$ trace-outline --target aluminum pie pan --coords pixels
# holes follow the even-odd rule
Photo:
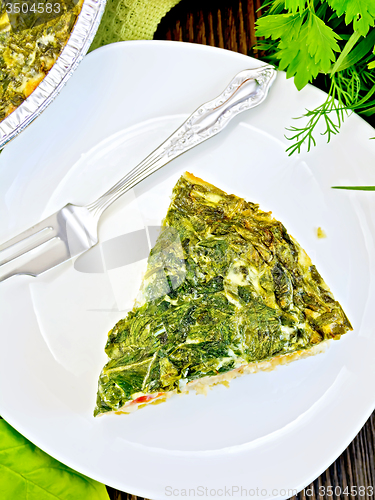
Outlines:
[[[105,8],[106,0],[84,0],[81,10],[67,42],[53,66],[34,91],[10,114],[0,122],[0,150],[4,146],[21,132],[36,118],[40,115],[59,93],[79,64],[87,52],[95,35]]]

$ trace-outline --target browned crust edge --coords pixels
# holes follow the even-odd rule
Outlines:
[[[281,365],[289,364],[291,362],[325,352],[331,342],[331,338],[307,349],[300,350],[293,353],[283,354],[267,360],[259,362],[255,362],[242,365],[228,372],[214,376],[207,376],[200,379],[189,382],[179,394],[188,394],[190,390],[195,390],[196,394],[202,394],[207,395],[209,389],[211,389],[215,386],[221,384],[229,388],[230,381],[245,374],[256,373],[260,371],[271,371]],[[114,411],[105,413],[106,416],[111,413],[117,414],[129,414],[148,405],[155,404],[159,404],[165,401],[172,396],[177,394],[177,390],[173,390],[159,395],[155,395],[150,401],[139,403],[133,403],[133,401],[128,401],[121,409]],[[151,394],[142,394],[142,396],[154,396]]]

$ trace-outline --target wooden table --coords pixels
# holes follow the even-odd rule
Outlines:
[[[160,40],[175,40],[216,46],[256,57],[260,56],[251,49],[256,40],[255,33],[255,21],[260,14],[261,0],[183,0],[167,14],[160,24],[154,38]],[[313,500],[317,499],[338,500],[347,500],[356,498],[371,499],[374,495],[354,495],[354,488],[365,487],[368,493],[368,487],[375,487],[375,411],[358,435],[350,445],[332,465],[304,491],[300,492],[293,500]],[[108,488],[110,498],[114,500],[143,500],[135,496]],[[301,450],[301,461],[304,455],[309,450]],[[341,494],[330,494],[331,488],[335,491],[339,493],[341,489]],[[350,495],[342,493],[347,489]]]

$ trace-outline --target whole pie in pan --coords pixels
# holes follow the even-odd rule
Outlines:
[[[306,253],[280,222],[274,219],[270,212],[261,211],[258,205],[227,193],[186,172],[176,184],[162,230],[150,255],[140,294],[132,311],[110,331],[105,349],[109,359],[100,374],[95,415],[111,412],[127,413],[148,404],[160,403],[173,394],[194,390],[205,393],[208,387],[220,383],[227,385],[231,379],[243,374],[265,369],[322,351],[330,339],[338,339],[352,327],[344,312]]]
[[[68,40],[84,0],[35,0],[7,1],[1,2],[0,21],[0,121],[13,111],[32,93],[54,64]]]

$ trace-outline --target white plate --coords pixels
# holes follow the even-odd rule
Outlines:
[[[82,273],[69,262],[35,279],[23,275],[0,284],[0,414],[31,441],[62,462],[87,475],[116,488],[153,499],[182,495],[184,489],[196,489],[196,496],[229,496],[227,492],[258,497],[287,498],[321,474],[349,444],[374,409],[375,341],[373,322],[374,286],[374,234],[375,194],[332,190],[330,186],[341,184],[375,184],[373,129],[355,116],[348,118],[340,134],[327,145],[322,141],[311,153],[288,157],[285,152],[284,127],[292,124],[292,118],[322,101],[325,95],[310,86],[299,93],[280,73],[264,104],[237,117],[224,132],[163,168],[111,207],[100,222],[101,244],[117,236],[159,223],[166,212],[172,187],[185,169],[223,189],[259,203],[264,210],[272,210],[309,253],[355,327],[325,353],[269,372],[245,376],[232,382],[229,390],[218,386],[206,396],[176,396],[163,405],[146,408],[131,415],[92,418],[98,375],[106,358],[103,350],[108,331],[130,306],[139,286],[146,259],[105,273]],[[126,42],[99,49],[87,57],[56,101],[0,155],[0,241],[6,240],[69,202],[86,204],[121,177],[174,130],[196,106],[218,95],[236,72],[259,64],[253,59],[231,52],[197,45],[163,42]],[[318,239],[315,232],[321,226],[328,238]]]

